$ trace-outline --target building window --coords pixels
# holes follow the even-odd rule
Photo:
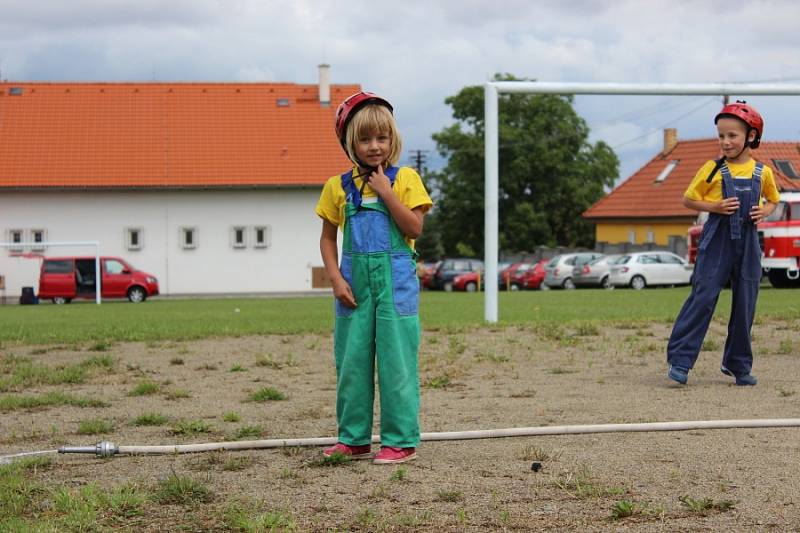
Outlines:
[[[23,237],[24,233],[23,230],[17,229],[8,230],[8,242],[12,244],[21,243],[24,241]],[[9,248],[9,251],[14,252],[22,252],[22,246],[17,247],[13,246]]]
[[[267,226],[255,226],[253,229],[253,240],[255,248],[266,248],[270,246],[270,228]]]
[[[143,232],[142,228],[135,228],[125,228],[125,245],[127,249],[132,251],[141,250],[143,246]]]
[[[679,160],[671,160],[662,171],[655,179],[655,183],[660,183],[664,181],[668,176],[675,168],[679,162]]]
[[[648,229],[646,236],[646,242],[649,243],[654,243],[655,241],[655,237],[654,232],[652,229]]]
[[[231,246],[234,248],[241,249],[247,246],[246,232],[246,228],[242,226],[236,226],[231,228],[230,236]]]
[[[772,159],[775,165],[779,171],[790,178],[795,180],[800,179],[800,175],[796,171],[790,160],[782,160]]]
[[[635,229],[629,229],[628,234],[628,241],[631,245],[636,243],[636,233]]]
[[[181,235],[181,245],[183,249],[194,249],[198,247],[198,231],[196,227],[182,227],[180,231]]]
[[[43,251],[46,247],[42,244],[46,242],[46,231],[42,229],[31,229],[30,232],[30,241],[37,244],[31,246],[31,251]]]

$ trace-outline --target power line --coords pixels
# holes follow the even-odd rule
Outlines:
[[[411,150],[409,151],[412,156],[412,160],[415,164],[414,163],[414,167],[420,175],[423,173],[423,166],[427,157],[428,150],[418,150]]]
[[[704,100],[700,105],[677,117],[655,128],[650,130],[643,134],[613,146],[612,148],[616,149],[641,139],[661,130],[670,125],[698,111],[717,98],[715,95],[709,99]]]

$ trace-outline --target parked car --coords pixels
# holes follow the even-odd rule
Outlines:
[[[457,291],[461,291],[474,292],[480,289],[481,290],[485,289],[484,278],[485,272],[482,270],[478,272],[470,272],[458,275],[453,279],[452,286],[452,290]]]
[[[597,252],[581,252],[558,255],[552,258],[545,267],[546,275],[543,282],[547,287],[552,288],[574,289],[575,287],[572,278],[572,274],[574,266],[582,266],[590,261],[603,255]]]
[[[61,257],[43,258],[39,282],[39,299],[52,299],[53,303],[60,304],[70,303],[74,298],[96,298],[96,257]],[[155,276],[139,270],[119,257],[100,257],[101,278],[101,298],[126,298],[135,303],[144,301],[147,297],[159,294],[159,285]]]
[[[453,279],[458,275],[470,272],[476,272],[484,267],[482,260],[471,258],[449,258],[443,260],[436,270],[431,281],[431,288],[448,291],[453,291]]]
[[[640,290],[648,286],[663,285],[690,285],[693,267],[684,259],[670,252],[655,252],[651,251],[626,254],[618,259],[610,268],[610,281],[613,286],[629,286],[634,289]]]
[[[433,288],[432,285],[433,281],[432,281],[436,270],[441,263],[441,260],[436,262],[426,262],[423,267],[424,273],[421,279],[422,288],[429,289]]]
[[[572,276],[572,282],[577,287],[594,287],[611,288],[609,277],[611,265],[617,260],[621,258],[621,255],[606,255],[594,259],[583,265],[573,267]]]
[[[549,260],[545,259],[536,262],[528,262],[519,264],[518,268],[511,274],[510,282],[512,290],[529,289],[539,289],[543,288],[543,281],[546,275],[545,266]]]

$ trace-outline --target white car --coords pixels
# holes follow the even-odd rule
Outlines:
[[[648,286],[665,285],[690,285],[693,269],[693,265],[688,264],[684,259],[670,252],[639,252],[627,254],[621,257],[611,265],[609,280],[614,287],[629,286],[634,289],[641,290]]]
[[[581,252],[558,255],[552,258],[545,266],[546,274],[542,287],[553,288],[574,289],[575,285],[572,280],[573,267],[581,266],[604,254],[597,252]]]

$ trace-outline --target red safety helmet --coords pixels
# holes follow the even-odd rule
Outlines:
[[[393,108],[389,102],[381,97],[373,93],[360,91],[346,98],[338,107],[336,113],[335,128],[336,134],[343,148],[347,151],[345,144],[346,140],[346,133],[349,122],[359,109],[368,104],[375,104],[382,105],[388,108],[390,112],[393,112]]]
[[[716,116],[714,121],[715,125],[721,117],[732,117],[742,120],[748,127],[747,137],[749,134],[750,129],[756,130],[756,134],[754,140],[748,144],[753,149],[758,148],[763,131],[764,123],[762,116],[751,106],[744,101],[737,100],[736,103],[726,105]]]

